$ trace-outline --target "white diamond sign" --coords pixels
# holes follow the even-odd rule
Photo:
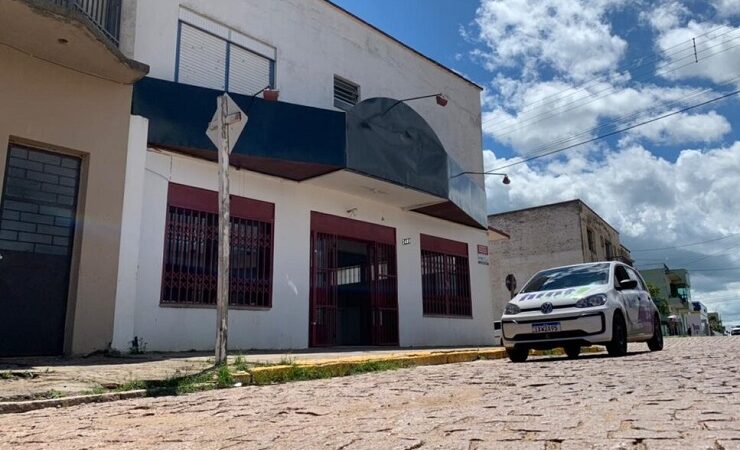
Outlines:
[[[225,139],[228,145],[228,152],[231,153],[243,130],[247,123],[248,119],[246,115],[226,92],[217,98],[217,108],[209,125],[206,133],[217,149],[221,149],[222,143],[222,139]],[[223,137],[222,132],[225,134]]]

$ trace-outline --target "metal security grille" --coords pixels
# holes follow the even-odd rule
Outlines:
[[[334,75],[334,106],[344,110],[350,110],[359,100],[359,86],[349,81]]]
[[[218,215],[215,213],[169,206],[165,242],[164,272],[161,303],[181,305],[215,305],[217,293],[218,229]],[[230,305],[249,307],[271,307],[272,258],[272,223],[231,216],[231,236]]]
[[[427,315],[472,316],[469,267],[468,257],[459,256],[426,250],[421,250],[423,313]]]

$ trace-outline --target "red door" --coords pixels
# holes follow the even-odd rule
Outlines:
[[[310,317],[310,346],[314,347],[335,345],[336,331],[337,289],[337,239],[335,235],[312,232],[312,253]]]
[[[371,243],[370,256],[371,281],[370,285],[371,293],[371,325],[373,345],[398,345],[398,316],[396,262],[395,245],[376,243]]]

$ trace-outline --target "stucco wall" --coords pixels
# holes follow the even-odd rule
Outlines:
[[[620,251],[619,233],[609,225],[588,207],[581,205],[580,217],[581,217],[582,228],[581,232],[582,238],[582,245],[584,257],[584,262],[603,261],[608,259],[605,241],[610,241],[612,248],[612,257],[618,255]],[[593,231],[594,248],[589,250],[587,232],[589,229]]]
[[[356,208],[355,219],[396,228],[397,250],[400,346],[440,345],[479,345],[492,343],[492,317],[488,266],[477,263],[476,245],[488,242],[485,231],[459,225],[307,183],[299,183],[246,171],[232,170],[231,175],[231,194],[275,203],[273,282],[273,306],[268,310],[230,310],[229,347],[245,349],[254,348],[287,349],[306,348],[308,343],[310,233],[310,212],[315,211],[347,217],[347,210]],[[159,307],[160,298],[168,182],[180,183],[217,191],[217,164],[173,153],[151,150],[147,154],[146,173],[143,177],[144,189],[140,242],[135,311],[130,321],[117,320],[116,325],[127,329],[116,333],[121,347],[135,335],[146,341],[148,350],[204,350],[214,348],[216,313],[214,309]],[[419,233],[468,242],[474,318],[435,318],[422,316],[421,277]],[[410,238],[410,245],[402,245],[403,238]]]
[[[8,142],[30,144],[48,150],[58,150],[83,157],[82,181],[79,196],[78,216],[71,283],[72,291],[68,304],[68,318],[66,330],[65,349],[74,353],[83,353],[106,348],[111,339],[116,288],[120,228],[131,92],[131,87],[89,76],[30,57],[0,44],[0,98],[3,104],[0,108],[0,189],[5,170]]]
[[[504,306],[510,299],[510,294],[505,285],[505,276],[513,273],[517,281],[517,292],[521,289],[529,278],[537,272],[547,268],[584,262],[581,238],[580,213],[579,205],[574,202],[555,206],[517,211],[489,216],[489,225],[504,231],[510,235],[510,240],[490,241],[491,267],[490,265],[494,314],[498,321],[503,311]]]
[[[380,96],[395,98],[406,98],[442,92],[448,96],[449,102],[445,108],[438,107],[432,98],[408,103],[428,121],[449,153],[468,171],[482,171],[482,152],[480,90],[474,86],[385,36],[322,0],[288,0],[274,1],[254,0],[188,1],[172,0],[143,1],[123,0],[126,5],[122,28],[121,47],[131,57],[150,65],[150,77],[174,81],[177,46],[177,28],[180,5],[276,48],[277,52],[275,81],[282,101],[324,108],[333,109],[333,76],[337,74],[360,85],[362,99]],[[482,184],[482,177],[477,177],[478,182]]]

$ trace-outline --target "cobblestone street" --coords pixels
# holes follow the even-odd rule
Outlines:
[[[153,398],[4,415],[0,417],[0,448],[99,448],[218,449],[231,448],[426,449],[574,449],[578,448],[697,449],[740,449],[740,337],[667,339],[665,351],[651,354],[643,344],[630,345],[630,355],[616,359],[597,354],[570,361],[560,357],[539,357],[518,365],[502,360],[424,367],[325,380],[215,391],[179,397]]]

